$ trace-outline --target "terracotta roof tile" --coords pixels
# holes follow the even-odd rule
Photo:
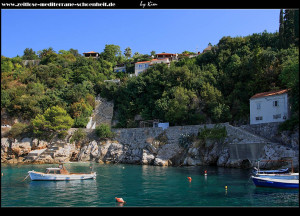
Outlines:
[[[143,61],[139,62],[134,63],[136,64],[145,63],[151,62],[149,61]]]
[[[89,52],[82,53],[84,54],[88,54],[89,53],[89,54],[93,53],[97,53],[98,52],[91,51]]]
[[[175,55],[177,54],[169,53],[160,53],[158,54],[155,55]]]
[[[288,92],[288,89],[283,89],[285,90],[278,90],[266,92],[258,93],[251,97],[250,99],[258,98],[263,97],[271,96],[276,95],[283,94]]]

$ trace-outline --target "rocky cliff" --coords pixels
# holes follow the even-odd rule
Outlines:
[[[6,163],[55,163],[71,161],[93,161],[99,163],[114,163],[143,164],[159,166],[184,166],[207,165],[215,165],[225,167],[248,168],[256,165],[257,159],[265,160],[278,160],[289,159],[293,160],[294,169],[298,169],[299,163],[299,151],[281,143],[275,143],[271,142],[266,139],[248,132],[241,128],[234,127],[228,124],[222,124],[227,129],[227,138],[220,140],[208,140],[204,143],[199,144],[199,140],[191,140],[187,145],[183,145],[178,141],[184,136],[190,136],[197,135],[199,128],[203,128],[205,125],[182,126],[170,127],[164,130],[161,128],[142,128],[120,129],[113,129],[116,137],[112,140],[100,140],[96,138],[94,130],[86,130],[87,138],[79,143],[70,143],[70,138],[76,129],[72,129],[67,139],[62,141],[58,140],[49,143],[41,140],[26,138],[19,140],[14,140],[7,138],[1,138],[1,162]],[[260,165],[267,168],[285,166],[289,166],[285,163],[281,163],[267,162]],[[297,136],[291,136],[293,139],[292,143],[299,143]],[[206,125],[207,128],[211,128],[215,125]]]

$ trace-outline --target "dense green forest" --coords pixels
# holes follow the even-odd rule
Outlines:
[[[155,65],[137,77],[128,75],[134,72],[134,62],[150,59],[155,52],[148,54],[131,53],[129,46],[122,55],[119,45],[106,45],[99,59],[86,58],[79,54],[76,49],[54,51],[51,47],[37,52],[29,48],[25,49],[23,55],[12,58],[1,56],[1,107],[11,116],[27,120],[31,124],[20,126],[22,130],[30,130],[37,135],[52,132],[61,132],[71,127],[85,127],[95,105],[95,98],[98,94],[110,100],[114,100],[116,117],[119,122],[117,127],[137,127],[134,116],[139,115],[146,120],[158,119],[162,121],[168,121],[172,125],[198,124],[212,122],[247,123],[249,118],[249,98],[257,93],[278,89],[290,88],[290,98],[292,106],[292,119],[299,119],[299,35],[298,10],[281,10],[279,17],[279,31],[274,33],[262,32],[243,37],[233,37],[223,36],[217,44],[212,46],[212,50],[201,54],[193,58],[182,58],[178,61],[171,63],[170,67],[164,64]],[[127,73],[113,73],[113,67],[124,62],[127,66]],[[116,78],[122,79],[119,84],[103,81]],[[37,60],[29,62],[24,66],[24,60]]]

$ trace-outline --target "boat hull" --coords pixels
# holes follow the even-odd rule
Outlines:
[[[277,170],[259,170],[255,168],[256,170],[255,169],[254,174],[260,175],[261,174],[280,174],[289,173],[289,169],[288,168]]]
[[[295,189],[299,188],[299,180],[292,180],[282,179],[266,178],[256,177],[252,176],[252,179],[254,183],[257,187],[269,187],[276,188],[291,189]]]
[[[36,180],[41,181],[48,181],[46,180],[53,181],[59,181],[74,180],[78,180],[95,179],[96,177],[96,173],[94,172],[90,174],[48,174],[32,171],[30,171],[28,172],[31,179],[31,180],[36,181]]]
[[[264,174],[254,175],[257,177],[264,178],[279,179],[294,180],[299,180],[299,173],[289,173],[287,174]]]

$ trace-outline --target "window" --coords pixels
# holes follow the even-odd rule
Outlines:
[[[279,105],[278,101],[273,101],[273,106],[278,107]]]
[[[257,122],[259,120],[263,120],[263,117],[261,116],[257,116],[259,117],[256,117]]]
[[[281,118],[281,114],[275,114],[277,115],[273,115],[273,119],[276,119]]]
[[[257,109],[261,109],[261,103],[260,103],[255,104],[257,105]]]

